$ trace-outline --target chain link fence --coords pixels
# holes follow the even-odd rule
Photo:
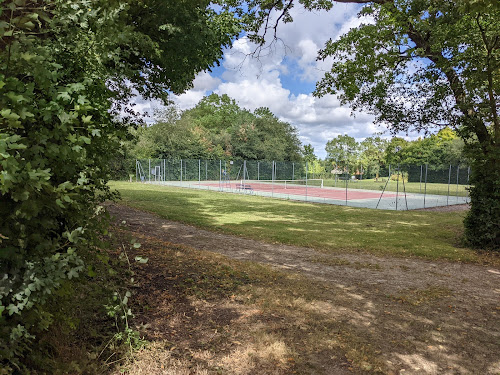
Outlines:
[[[167,159],[136,160],[135,167],[135,180],[140,182],[241,194],[250,194],[292,200],[370,208],[400,210],[418,209],[468,203],[469,198],[468,194],[470,169],[467,165],[447,166],[417,165],[386,165],[372,166],[366,169],[337,165],[329,170],[317,168],[317,163],[272,161]]]

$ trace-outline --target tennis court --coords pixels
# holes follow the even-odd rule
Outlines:
[[[388,167],[384,170],[380,169],[376,176],[369,176],[367,171],[362,175],[356,175],[346,170],[341,173],[332,173],[326,178],[315,178],[307,163],[303,164],[291,162],[259,161],[169,160],[148,159],[143,161],[136,160],[136,180],[160,185],[209,190],[227,193],[255,195],[280,199],[390,210],[409,210],[468,203],[469,168],[460,166],[443,168],[437,168],[428,165]]]
[[[316,180],[308,182],[305,186],[303,181],[243,181],[175,181],[155,182],[160,185],[209,190],[237,194],[247,194],[281,199],[359,207],[390,210],[407,210],[468,203],[468,197],[410,193],[403,191],[378,191],[372,190],[314,186]]]

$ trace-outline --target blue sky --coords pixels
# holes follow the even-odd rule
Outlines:
[[[281,25],[278,29],[278,36],[282,42],[274,45],[265,56],[258,59],[246,56],[256,48],[244,37],[235,42],[232,49],[226,50],[220,67],[214,68],[212,72],[201,72],[194,81],[194,88],[181,95],[173,97],[176,104],[182,109],[192,108],[203,96],[214,92],[218,94],[226,94],[236,100],[240,106],[252,110],[261,107],[268,107],[279,118],[292,124],[298,129],[299,137],[303,144],[312,144],[318,157],[324,158],[326,154],[324,149],[327,141],[341,134],[348,134],[360,141],[376,132],[385,130],[373,124],[373,116],[365,113],[358,113],[353,117],[349,107],[342,106],[334,95],[316,99],[312,94],[316,83],[331,66],[331,61],[316,61],[317,53],[329,38],[336,39],[351,28],[370,20],[357,18],[358,4],[337,4],[328,12],[309,12],[298,7],[292,9],[293,23]],[[142,102],[138,108],[149,112],[156,103]]]

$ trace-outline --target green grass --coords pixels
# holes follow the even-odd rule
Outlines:
[[[155,213],[167,219],[187,223],[199,227],[266,241],[316,248],[328,253],[361,251],[382,255],[417,256],[426,258],[481,262],[491,261],[486,256],[478,254],[474,251],[460,246],[463,224],[464,212],[387,211],[328,205],[302,203],[251,196],[247,196],[191,189],[176,188],[134,183],[112,182],[111,187],[119,190],[123,196],[122,204]]]

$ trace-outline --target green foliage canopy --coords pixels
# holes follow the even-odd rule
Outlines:
[[[346,135],[340,135],[335,138],[327,142],[325,149],[327,153],[327,159],[333,162],[337,165],[345,166],[348,168],[352,169],[356,163],[358,157],[359,145],[353,137]]]
[[[83,249],[93,249],[95,238],[106,229],[101,225],[102,211],[101,202],[114,197],[107,186],[110,160],[118,151],[129,126],[120,116],[124,112],[133,116],[127,104],[132,88],[146,96],[167,100],[168,91],[179,92],[189,87],[196,73],[213,66],[222,55],[223,46],[229,46],[239,31],[240,21],[229,11],[214,12],[207,1],[187,0],[182,2],[149,0],[134,1],[72,0],[0,0],[0,274],[0,360],[4,368],[22,368],[20,358],[27,350],[35,334],[50,324],[52,314],[44,309],[44,302],[65,280],[76,277],[83,269],[83,263],[77,252]]]
[[[235,101],[226,95],[212,94],[202,99],[194,108],[185,111],[177,118],[170,116],[161,116],[154,125],[146,127],[133,131],[136,137],[128,146],[131,150],[131,154],[137,158],[194,159],[221,159],[230,158],[252,160],[285,160],[296,161],[301,158],[301,147],[296,128],[285,122],[281,121],[266,108],[257,108],[253,113],[245,109],[240,108]],[[167,108],[166,112],[173,110]]]

